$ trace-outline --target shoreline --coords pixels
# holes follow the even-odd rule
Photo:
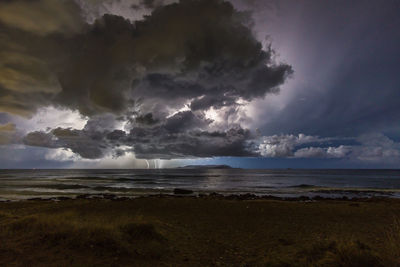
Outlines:
[[[132,196],[127,196],[108,193],[92,194],[81,194],[73,196],[60,196],[38,197],[34,197],[22,199],[12,199],[0,198],[0,203],[17,202],[44,201],[52,201],[57,202],[61,201],[82,200],[99,200],[122,201],[127,201],[137,199],[150,198],[154,199],[171,198],[207,199],[216,200],[234,200],[238,201],[255,200],[271,200],[287,202],[302,202],[325,201],[338,201],[361,202],[369,202],[390,200],[393,201],[400,201],[400,199],[396,197],[384,196],[372,196],[368,197],[362,196],[350,197],[346,196],[328,197],[318,195],[312,196],[306,196],[302,195],[298,196],[287,196],[261,195],[248,193],[242,194],[224,194],[215,192],[207,193],[201,193],[197,194],[193,192],[191,193],[186,192],[181,194],[167,193],[151,194],[147,194]]]

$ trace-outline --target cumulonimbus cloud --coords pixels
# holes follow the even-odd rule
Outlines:
[[[134,151],[137,158],[143,158],[147,159],[158,158],[166,159],[192,157],[233,156],[255,156],[259,155],[254,151],[253,137],[250,131],[239,127],[233,128],[223,131],[207,131],[210,122],[208,119],[196,117],[190,110],[185,112],[180,112],[168,118],[162,123],[157,123],[156,125],[144,126],[141,125],[132,127],[129,132],[108,128],[104,125],[104,121],[98,119],[89,123],[81,130],[66,128],[56,128],[48,132],[42,131],[38,131],[32,132],[26,135],[23,140],[24,144],[32,146],[38,146],[50,148],[67,148],[84,158],[94,159],[103,157],[110,154],[117,156],[123,155],[127,151]],[[103,125],[99,127],[100,122]]]
[[[142,20],[133,22],[119,16],[106,14],[89,24],[85,20],[79,6],[73,1],[62,1],[56,4],[47,0],[29,1],[20,0],[0,5],[0,14],[12,9],[16,16],[0,16],[0,22],[5,29],[0,36],[4,39],[1,68],[11,75],[0,76],[0,111],[29,116],[40,106],[61,106],[78,111],[89,118],[87,126],[83,130],[58,128],[40,132],[29,133],[24,139],[24,144],[54,148],[66,147],[86,158],[98,158],[120,146],[129,146],[139,158],[166,158],[228,156],[253,156],[254,152],[251,132],[238,124],[217,128],[205,114],[209,109],[220,110],[229,107],[230,112],[239,106],[256,98],[263,98],[266,94],[279,92],[279,88],[293,72],[289,65],[275,62],[272,47],[263,48],[248,26],[250,18],[247,13],[238,12],[230,3],[220,0],[184,0],[166,5],[149,1],[142,2],[146,7],[153,6],[153,12]],[[47,28],[31,27],[32,17],[22,15],[30,5],[39,16],[43,10],[53,10],[40,19],[50,21]],[[125,123],[125,130],[111,128],[118,121]],[[98,117],[103,119],[110,115],[114,116],[112,121],[99,124]],[[98,125],[96,130],[89,126]]]
[[[180,107],[185,103],[190,102],[194,110],[203,110],[212,106],[219,107],[233,104],[239,99],[250,100],[254,98],[261,97],[270,92],[277,92],[279,87],[292,71],[289,65],[274,63],[272,49],[264,50],[245,23],[248,18],[244,14],[237,12],[229,2],[206,0],[199,1],[187,0],[155,9],[152,14],[141,21],[132,22],[118,16],[106,14],[90,25],[81,21],[74,34],[70,32],[69,20],[79,20],[78,12],[66,5],[63,10],[59,6],[54,13],[46,16],[55,25],[50,30],[43,32],[23,26],[34,24],[31,18],[22,16],[24,6],[35,5],[38,13],[47,8],[51,1],[41,0],[34,3],[20,0],[14,3],[0,5],[0,11],[4,12],[11,8],[16,15],[12,20],[5,16],[0,17],[0,21],[5,29],[2,33],[4,47],[1,56],[5,73],[15,74],[0,78],[0,86],[7,101],[0,102],[0,108],[5,111],[23,114],[31,112],[38,106],[49,104],[57,104],[80,110],[81,114],[89,115],[105,112],[124,114],[134,107],[160,116],[165,109]],[[36,96],[28,102],[23,97]],[[63,11],[62,15],[58,14],[59,8]]]

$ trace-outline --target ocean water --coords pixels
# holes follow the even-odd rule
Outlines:
[[[387,197],[400,198],[400,170],[310,170],[296,169],[282,170],[214,169],[159,169],[137,170],[70,170],[0,170],[0,200],[9,200],[27,199],[37,197],[47,198],[58,196],[68,196],[72,197],[84,194],[96,195],[103,194],[114,194],[118,196],[132,197],[155,194],[172,194],[175,188],[191,189],[195,194],[217,192],[225,195],[250,193],[258,195],[268,195],[282,197],[313,196],[330,197],[334,198],[346,196],[351,198],[356,197]]]

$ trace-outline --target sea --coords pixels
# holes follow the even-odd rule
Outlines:
[[[111,195],[118,197],[137,197],[151,195],[173,195],[175,189],[185,189],[193,191],[192,195],[216,193],[227,195],[253,194],[259,196],[271,196],[285,198],[292,198],[300,196],[330,198],[364,198],[379,197],[400,198],[400,170],[389,170],[311,169],[189,169],[177,169],[149,169],[111,170],[63,169],[8,170],[0,170],[0,200],[4,201],[29,199],[33,198],[76,197],[82,195],[92,196]]]

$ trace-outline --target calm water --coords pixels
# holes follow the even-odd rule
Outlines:
[[[305,196],[340,197],[344,196],[353,197],[366,197],[377,196],[400,197],[400,170],[256,170],[234,169],[210,169],[206,170],[180,169],[154,169],[150,170],[0,170],[0,199],[22,199],[36,197],[67,196],[73,196],[81,194],[114,194],[124,196],[136,196],[163,193],[167,194],[172,193],[174,188],[184,188],[193,190],[197,193],[203,193],[218,192],[224,194],[252,193],[260,195],[269,195],[286,197]]]

